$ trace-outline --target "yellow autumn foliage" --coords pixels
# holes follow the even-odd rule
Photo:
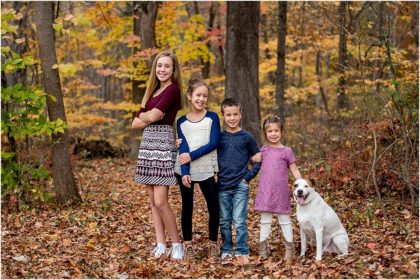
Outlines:
[[[85,129],[89,128],[93,126],[107,124],[111,124],[116,121],[115,120],[115,119],[105,117],[91,114],[76,114],[68,113],[67,116],[67,121],[70,129],[75,128],[81,129]]]

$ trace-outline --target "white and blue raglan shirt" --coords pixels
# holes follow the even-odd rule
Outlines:
[[[196,182],[203,181],[213,176],[218,172],[217,148],[220,136],[220,121],[218,115],[208,110],[203,118],[195,123],[187,119],[186,115],[181,116],[177,121],[177,128],[178,138],[183,139],[179,147],[179,153],[175,165],[175,173],[176,173],[182,176],[189,175],[191,176],[191,180]],[[189,153],[191,159],[191,163],[180,165],[178,160],[179,154],[183,153]]]

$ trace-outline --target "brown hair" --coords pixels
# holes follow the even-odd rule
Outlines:
[[[227,98],[222,102],[221,107],[221,111],[223,115],[224,111],[225,106],[226,107],[230,107],[235,106],[233,107],[238,107],[241,112],[242,110],[241,105],[236,99],[232,98]]]
[[[195,79],[190,79],[188,83],[187,94],[190,96],[192,96],[192,93],[198,88],[203,86],[207,88],[208,91],[209,89],[208,85],[203,81],[198,79],[193,78]]]
[[[150,75],[145,94],[140,107],[145,108],[146,104],[153,94],[159,85],[160,81],[156,78],[156,67],[158,59],[162,57],[171,57],[173,64],[173,73],[171,77],[171,81],[178,86],[181,92],[182,97],[182,81],[179,64],[175,54],[169,51],[163,51],[157,55],[153,62],[151,71]]]
[[[278,124],[278,125],[280,129],[281,133],[283,133],[284,125],[284,124],[280,117],[279,117],[275,115],[274,116],[270,116],[265,119],[263,123],[264,137],[267,141],[266,136],[266,130],[268,126],[269,125],[274,123]]]

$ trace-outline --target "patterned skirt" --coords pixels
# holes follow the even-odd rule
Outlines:
[[[172,127],[168,125],[150,125],[144,129],[141,142],[140,144],[135,176],[134,181],[141,184],[164,186],[172,186],[178,184],[174,173],[174,165],[177,153],[175,146],[174,135]]]

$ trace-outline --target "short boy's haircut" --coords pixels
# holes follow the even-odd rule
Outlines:
[[[241,104],[234,98],[227,98],[224,100],[223,101],[221,105],[221,109],[222,115],[224,112],[224,108],[227,107],[233,107],[231,106],[239,107],[240,111],[241,111],[242,107],[241,109]]]

